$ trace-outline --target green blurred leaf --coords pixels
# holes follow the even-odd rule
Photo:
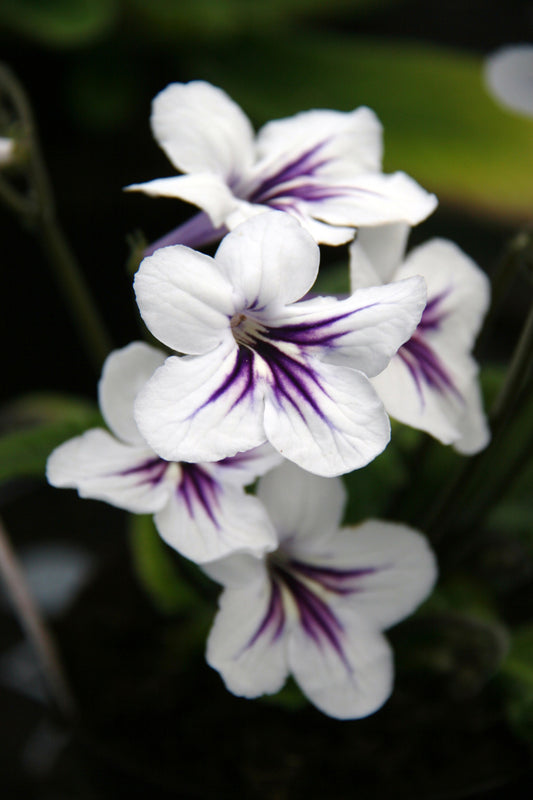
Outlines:
[[[321,268],[316,281],[312,288],[312,293],[320,295],[345,295],[350,293],[350,283],[349,266],[347,261],[343,261],[334,263]]]
[[[326,15],[333,18],[340,12],[344,20],[348,11],[351,17],[355,17],[359,11],[378,5],[389,5],[399,0],[329,0],[328,4],[320,0],[227,0],[130,0],[130,4],[138,13],[145,24],[149,24],[159,35],[166,38],[187,37],[193,36],[202,39],[212,39],[216,37],[225,37],[254,30],[279,30],[280,24],[285,26]]]
[[[533,220],[533,120],[512,115],[501,110],[486,92],[482,80],[482,57],[419,43],[395,42],[293,32],[290,37],[258,38],[249,37],[239,41],[239,46],[213,48],[209,53],[190,50],[190,59],[198,75],[224,87],[257,123],[292,114],[305,109],[321,107],[349,110],[367,104],[376,111],[385,128],[385,171],[404,170],[442,199],[460,207],[516,219]]]
[[[91,41],[105,34],[115,21],[118,10],[118,0],[3,0],[0,4],[0,25],[4,25],[19,34],[27,36],[44,44],[55,46],[73,46]]]
[[[170,548],[163,542],[156,529],[151,515],[130,515],[129,526],[133,560],[136,572],[141,584],[157,609],[164,614],[173,614],[189,610],[199,605],[198,595],[184,580],[177,567],[176,561]]]
[[[44,477],[47,458],[52,450],[68,439],[81,434],[88,429],[102,424],[102,419],[95,405],[83,399],[58,395],[48,395],[44,394],[24,397],[3,409],[0,418],[3,427],[18,427],[0,436],[0,481],[23,477]]]
[[[507,712],[509,721],[516,732],[533,746],[533,626],[526,626],[515,631],[512,640],[508,656],[502,668],[502,682],[507,695]]]
[[[368,518],[383,516],[390,501],[391,495],[405,483],[408,476],[398,451],[392,442],[378,457],[363,469],[356,470],[349,474],[344,476],[343,480],[348,491],[348,500],[344,518],[345,524],[356,524]]]

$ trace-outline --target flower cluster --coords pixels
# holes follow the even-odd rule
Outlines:
[[[104,500],[131,512],[152,514],[162,539],[225,587],[207,646],[207,659],[235,694],[251,697],[280,690],[289,672],[316,707],[336,718],[357,718],[376,711],[392,692],[392,654],[382,632],[412,612],[429,595],[437,573],[434,558],[422,534],[399,524],[370,519],[356,527],[340,527],[345,497],[340,475],[362,468],[386,448],[391,433],[388,414],[468,453],[485,446],[488,436],[471,349],[488,303],[487,281],[477,267],[454,244],[437,239],[415,250],[401,263],[408,230],[432,212],[436,200],[403,173],[381,174],[381,130],[374,113],[364,107],[349,113],[316,110],[267,124],[255,137],[247,117],[223,91],[203,82],[170,85],[154,101],[152,123],[155,136],[182,175],[128,188],[183,198],[204,210],[150,248],[135,277],[136,300],[146,326],[170,353],[137,341],[107,357],[99,387],[100,408],[110,431],[91,430],[54,450],[48,461],[48,480],[55,486],[77,488],[81,496]],[[319,271],[319,243],[342,245],[357,236],[350,248],[352,291],[347,299],[309,295]],[[192,248],[222,238],[214,257]],[[255,494],[244,490],[260,477]]]

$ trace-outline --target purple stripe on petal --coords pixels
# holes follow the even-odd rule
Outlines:
[[[347,595],[362,591],[362,587],[357,585],[360,578],[374,574],[386,567],[366,567],[350,569],[332,568],[316,566],[294,560],[289,561],[292,570],[320,584],[327,590],[340,595]]]
[[[138,485],[142,485],[148,483],[154,486],[158,484],[162,479],[170,463],[158,457],[153,457],[135,466],[112,474],[123,476],[138,475]]]
[[[460,398],[461,397],[452,380],[438,356],[416,331],[414,336],[398,350],[398,355],[406,365],[416,385],[422,404],[425,402],[423,390],[424,384],[431,389],[444,393],[449,392]]]
[[[199,506],[205,512],[216,528],[220,528],[215,512],[219,505],[219,496],[220,486],[215,479],[198,465],[181,462],[181,478],[177,490],[178,495],[183,499],[190,517],[193,518]]]
[[[286,164],[275,173],[263,179],[256,188],[251,191],[247,198],[252,203],[257,203],[268,204],[270,198],[283,193],[281,190],[282,185],[301,177],[314,175],[319,168],[328,163],[329,159],[323,159],[317,158],[318,154],[328,142],[328,139],[319,143],[312,148],[304,152],[297,158]]]
[[[287,569],[276,564],[272,569],[290,592],[297,607],[301,626],[304,631],[321,650],[327,645],[333,648],[349,671],[351,668],[343,648],[342,639],[344,631],[344,627],[324,600],[317,596],[310,588]]]
[[[233,409],[249,392],[253,392],[254,385],[253,376],[253,354],[247,348],[239,347],[237,353],[235,363],[231,371],[221,384],[210,396],[198,410],[217,400],[227,391],[232,387],[236,387],[239,393],[232,406]]]
[[[434,330],[438,330],[443,319],[445,319],[449,312],[442,310],[441,305],[450,293],[450,290],[445,290],[437,295],[429,299],[423,312],[422,317],[418,326],[418,329],[422,331]]]
[[[257,630],[247,643],[246,648],[250,647],[264,634],[268,632],[270,635],[270,641],[274,642],[278,640],[283,631],[285,623],[285,615],[279,583],[274,578],[271,582],[271,591],[269,603],[266,613]]]
[[[345,320],[361,311],[371,308],[379,304],[373,303],[359,308],[311,322],[303,322],[274,327],[268,330],[269,337],[274,340],[289,342],[298,345],[330,346],[347,333],[352,332],[344,329],[335,330],[334,326],[341,321]]]

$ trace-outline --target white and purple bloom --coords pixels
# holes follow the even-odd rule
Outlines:
[[[261,559],[239,554],[207,565],[206,572],[225,587],[219,601],[219,609],[207,643],[207,662],[220,673],[229,691],[248,698],[279,691],[290,673],[310,700],[325,714],[342,719],[363,717],[376,711],[390,695],[393,682],[393,663],[391,649],[381,632],[408,616],[431,592],[436,576],[435,558],[422,535],[403,525],[374,520],[339,529],[346,497],[340,479],[327,479],[311,475],[286,462],[259,481],[258,494],[274,522],[280,541],[278,549]]]
[[[317,474],[336,475],[364,466],[384,449],[391,433],[388,418],[367,377],[377,375],[417,327],[425,302],[425,284],[421,277],[358,292],[346,300],[320,297],[296,303],[313,285],[318,270],[319,248],[310,235],[289,215],[272,211],[251,218],[225,237],[213,259],[181,245],[161,249],[143,261],[134,282],[141,315],[152,333],[170,348],[186,356],[168,358],[137,396],[135,415],[141,433],[156,452],[167,460],[204,461],[218,460],[268,441],[286,458]]]
[[[154,514],[154,521],[162,538],[184,556],[199,563],[217,559],[234,551],[260,553],[273,548],[276,542],[274,529],[261,503],[242,489],[281,461],[280,456],[267,445],[216,463],[174,463],[160,458],[143,440],[133,419],[133,403],[137,391],[165,360],[166,354],[141,342],[135,342],[122,349],[111,353],[105,363],[99,387],[99,400],[103,416],[114,435],[102,429],[93,429],[59,446],[48,459],[47,478],[52,485],[63,488],[76,488],[81,496],[101,500],[134,513]]]
[[[200,207],[203,212],[152,245],[145,253],[150,254],[159,247],[179,243],[195,247],[221,238],[225,232],[251,216],[269,208],[289,212],[307,229],[318,243],[337,245],[353,239],[355,227],[403,221],[416,225],[434,210],[437,200],[403,172],[382,175],[382,128],[371,109],[363,107],[347,113],[330,110],[312,110],[266,124],[255,136],[250,122],[238,105],[222,90],[201,80],[183,84],[174,82],[157,95],[153,103],[151,122],[154,136],[175,167],[184,174],[126,187],[153,195],[179,198]]]
[[[434,239],[414,249],[403,259],[409,228],[401,224],[359,231],[357,239],[350,247],[352,289],[405,279],[413,275],[422,275],[427,283],[428,299],[421,320],[413,336],[398,351],[386,369],[371,381],[392,417],[408,425],[425,431],[446,444],[452,444],[460,453],[473,454],[488,445],[490,435],[483,409],[478,377],[478,366],[471,354],[475,340],[489,305],[490,291],[488,278],[472,260],[450,240]]]

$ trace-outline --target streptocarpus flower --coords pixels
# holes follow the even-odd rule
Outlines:
[[[106,359],[99,387],[99,400],[103,415],[114,436],[102,429],[94,429],[59,446],[48,459],[47,478],[52,485],[64,488],[77,488],[80,496],[102,500],[134,513],[155,514],[154,522],[163,539],[186,557],[199,563],[219,558],[233,551],[262,552],[275,547],[275,533],[264,509],[257,499],[245,493],[243,487],[280,462],[278,454],[266,445],[217,463],[197,464],[168,462],[157,456],[141,437],[133,418],[133,400],[139,388],[165,360],[166,354],[141,342],[134,342],[121,350],[115,351]]]
[[[276,525],[280,542],[277,550],[260,559],[238,554],[208,565],[206,572],[225,587],[219,601],[219,610],[207,643],[207,662],[221,674],[229,690],[239,696],[251,697],[278,692],[291,673],[302,690],[319,709],[331,716],[346,719],[362,717],[375,712],[388,698],[394,681],[391,649],[381,632],[409,615],[429,594],[436,578],[436,562],[422,534],[401,525],[371,519],[355,527],[339,528],[345,497],[341,480],[315,477],[286,462],[259,481],[258,494]]]
[[[207,461],[225,458],[268,441],[285,457],[310,471],[326,475],[340,474],[365,465],[386,447],[390,434],[388,418],[367,377],[381,372],[400,345],[410,337],[419,320],[425,301],[425,286],[422,277],[362,291],[345,300],[319,297],[295,304],[313,285],[318,270],[319,248],[308,233],[289,215],[273,211],[251,218],[225,237],[213,259],[181,245],[161,249],[143,261],[134,282],[142,317],[154,335],[172,349],[189,355],[169,358],[138,394],[135,411],[138,427],[152,448],[167,460]]]
[[[442,239],[434,239],[412,250],[403,261],[408,232],[408,226],[392,225],[359,232],[357,240],[350,246],[352,289],[399,280],[418,274],[425,278],[428,290],[428,300],[419,325],[412,338],[401,347],[386,369],[372,381],[389,414],[403,423],[425,431],[446,444],[452,443],[459,452],[471,455],[486,446],[490,437],[483,409],[478,379],[478,366],[470,353],[489,304],[490,292],[488,279],[478,266],[453,243]]]
[[[417,224],[434,210],[437,200],[401,171],[387,176],[381,173],[382,147],[381,125],[373,112],[365,107],[346,113],[329,110],[312,110],[266,124],[255,137],[249,119],[223,90],[199,80],[184,84],[173,83],[157,95],[153,103],[151,122],[154,136],[175,167],[186,174],[129,186],[128,190],[139,190],[151,195],[176,197],[200,207],[205,212],[161,239],[148,249],[147,254],[162,246],[179,243],[197,247],[206,242],[220,239],[224,232],[253,215],[269,208],[286,211],[295,216],[319,243],[335,245],[347,242],[353,237],[355,227],[401,221]]]

